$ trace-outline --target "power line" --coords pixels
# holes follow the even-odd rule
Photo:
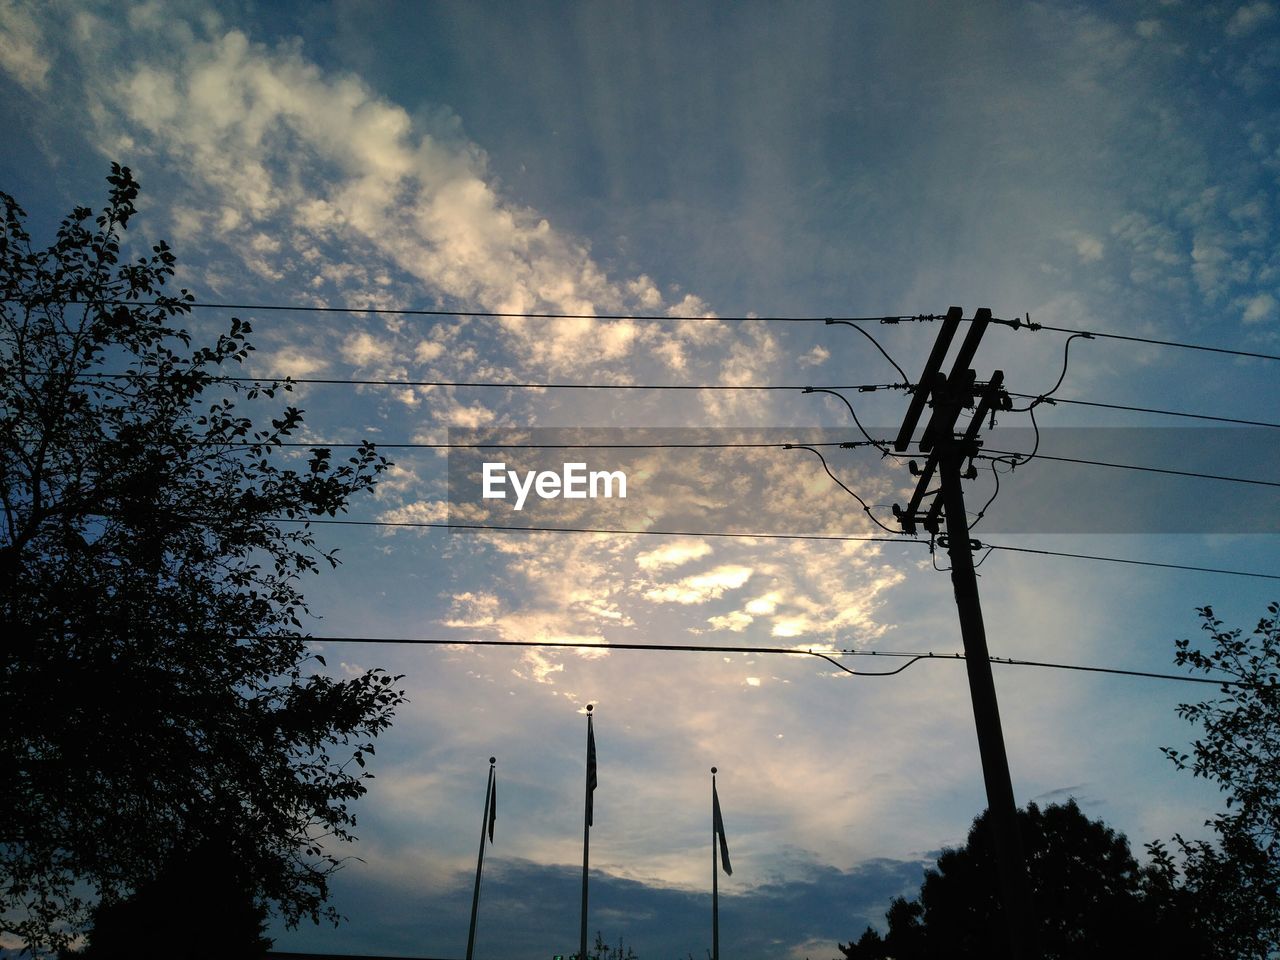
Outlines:
[[[1044,330],[1087,337],[1132,342],[1228,355],[1280,361],[1280,355],[1267,354],[1179,341],[1166,340],[1074,328],[1061,327],[1033,322],[1028,319],[1016,318],[1012,320],[990,317],[987,321],[1016,329],[1026,329],[1032,331]],[[934,315],[924,315],[916,317],[896,318],[890,317],[882,318],[879,322],[890,324],[905,322],[933,321],[941,318]],[[960,318],[970,323],[973,318]]]
[[[878,446],[874,441],[826,441],[810,444],[783,442],[677,442],[611,443],[605,442],[559,443],[511,442],[459,442],[442,441],[395,443],[369,442],[378,449],[645,449],[778,449],[809,448],[813,446],[838,446],[844,448]],[[283,441],[276,445],[283,447],[323,448],[360,448],[366,444],[351,442],[328,443],[324,442]],[[257,446],[260,444],[245,442],[231,446]]]
[[[805,385],[644,384],[575,383],[571,382],[520,382],[453,380],[402,380],[347,378],[289,378],[285,376],[265,376],[261,377],[218,377],[219,380],[263,384],[290,382],[296,384],[413,387],[493,388],[498,389],[654,391],[798,391],[804,393],[830,392],[842,390],[865,392],[893,389],[914,390],[917,385],[909,383],[836,385],[824,387]],[[1112,403],[1044,396],[1046,405],[1069,404],[1241,425],[1280,429],[1280,422],[1263,421]],[[130,374],[81,374],[81,378],[129,378]],[[1009,396],[1021,399],[1038,400],[1042,395],[1010,392]]]
[[[1031,459],[1036,459],[1153,473],[1191,478],[1274,487],[1280,487],[1280,482],[1267,480],[1212,474],[1114,462],[1046,454],[1036,452]],[[991,449],[979,455],[983,459],[990,459],[1005,462],[1003,456],[989,457],[984,455],[990,453],[1022,457],[1021,453]],[[1024,460],[1018,466],[1030,461]]]
[[[1170,569],[1274,580],[1280,580],[1280,574],[1272,574],[1248,571],[1243,571],[1178,564],[1086,554],[992,544],[984,545],[993,550],[1069,558]]]
[[[469,524],[420,521],[388,521],[315,518],[275,518],[274,522],[289,522],[334,525],[419,528],[477,531],[668,536],[768,540],[784,540],[846,542],[911,543],[927,545],[929,541],[903,536],[892,538],[846,535],[707,532],[703,531],[643,530],[609,528],[557,527]],[[1038,549],[979,543],[979,548],[1124,564],[1272,580],[1280,580],[1280,574],[1274,574],[1206,567]]]
[[[857,316],[722,316],[714,317],[683,314],[672,315],[549,313],[505,311],[470,311],[437,309],[269,304],[221,303],[190,300],[182,303],[186,308],[237,310],[266,312],[349,313],[380,315],[510,319],[566,319],[623,320],[653,322],[718,320],[728,322],[752,321],[806,323],[865,322],[895,323],[933,321],[942,318],[936,314]],[[1201,351],[1279,361],[1280,356],[1190,343],[1060,327],[1016,319],[1010,320],[991,317],[990,321],[1017,329],[1042,330]],[[152,301],[101,300],[91,302],[105,305],[156,306],[171,305]],[[17,298],[3,298],[5,302],[22,302]],[[87,301],[67,301],[87,305]]]
[[[1063,404],[1077,405],[1136,412],[1148,413],[1166,416],[1280,429],[1280,423],[1202,414],[1156,408],[1075,399],[1059,398],[1046,398],[1045,402],[1050,405]],[[1010,392],[1009,396],[1023,399],[1037,399],[1037,395]]]
[[[824,322],[828,325],[838,324],[850,326],[871,342],[890,364],[897,370],[903,381],[909,381],[909,378],[903,369],[874,337],[855,323],[848,320],[828,319]]]
[[[945,654],[844,650],[816,651],[810,648],[765,647],[746,645],[725,646],[688,644],[560,641],[525,641],[458,639],[437,639],[333,636],[329,637],[304,637],[308,642],[442,646],[539,648],[561,648],[658,652],[731,653],[764,655],[813,656],[824,660],[851,675],[877,677],[892,676],[900,673],[917,662],[928,660],[965,660],[964,653]],[[1222,680],[1126,669],[1007,658],[990,657],[990,662],[996,664],[1070,670],[1199,683],[1238,685],[1239,681]],[[907,659],[907,663],[897,669],[879,672],[852,670],[837,661],[834,657],[876,657],[884,659]]]
[[[884,315],[853,317],[805,316],[712,316],[685,314],[649,315],[618,313],[609,314],[497,311],[341,306],[337,307],[293,304],[224,303],[189,300],[180,302],[182,307],[193,309],[214,309],[268,312],[331,313],[408,316],[509,319],[562,319],[623,320],[653,322],[686,321],[716,321],[737,322],[754,321],[804,323],[847,322],[899,322],[932,319],[930,314],[888,316]],[[84,305],[171,306],[157,301],[125,300],[101,300],[91,301],[71,300],[66,302]],[[16,298],[0,298],[4,302],[24,302]]]
[[[834,475],[816,447],[838,447],[845,449],[872,447],[883,451],[885,442],[869,439],[862,441],[761,442],[734,441],[716,442],[707,441],[687,442],[561,442],[551,443],[529,442],[465,442],[449,441],[427,442],[370,442],[377,449],[486,449],[507,450],[577,449],[600,450],[635,449],[645,450],[666,449],[773,449],[780,450],[803,449],[817,454],[829,477],[867,507],[860,497]],[[1280,487],[1280,482],[1260,479],[1202,473],[1123,463],[1036,453],[1032,455],[994,449],[985,449],[977,458],[1007,463],[1010,456],[1022,457],[1016,467],[1035,459],[1170,475],[1198,479],[1275,487]],[[274,446],[293,448],[357,449],[366,445],[360,442],[298,441],[282,441]],[[886,455],[905,458],[911,455],[889,451]],[[243,442],[238,446],[256,446],[250,442]]]
[[[330,378],[219,376],[218,381],[253,383],[263,385],[277,383],[284,384],[379,386],[409,387],[493,388],[553,390],[724,391],[784,391],[807,392],[822,390],[854,390],[865,392],[892,389],[909,389],[909,384],[861,384],[826,387],[814,387],[807,385],[787,385],[673,384],[583,383],[561,382],[525,382]],[[78,378],[113,379],[127,379],[136,375],[121,373],[90,374],[80,374]]]
[[[423,528],[478,531],[630,535],[675,536],[763,540],[792,540],[837,542],[928,543],[926,541],[904,537],[874,537],[850,535],[706,532],[661,530],[657,529],[641,530],[610,528],[554,527],[452,523],[421,521],[387,521],[320,518],[274,518],[274,522],[287,522],[334,525]]]
[[[544,313],[505,311],[470,311],[437,309],[267,304],[217,303],[191,300],[181,304],[188,309],[215,309],[266,312],[335,313],[492,319],[575,319],[653,322],[712,321],[732,322],[835,323],[878,322],[886,324],[940,320],[938,314],[890,315],[850,317],[790,316],[703,316],[687,314],[668,315]],[[1016,319],[1012,320],[991,317],[989,321],[1018,329],[1045,330],[1090,338],[1117,340],[1259,359],[1280,361],[1280,355],[1262,353],[1184,342],[1061,327]],[[84,301],[72,300],[66,302],[83,305],[172,306],[155,301],[120,300]],[[0,298],[1,302],[24,302],[20,298]]]
[[[1077,335],[1085,335],[1090,337],[1140,343],[1198,351],[1276,361],[1280,361],[1280,355],[1269,354],[1177,341],[1165,340],[1093,331],[1086,331],[1047,325],[1037,325],[1038,329]],[[1018,322],[996,321],[1012,326]]]
[[[813,446],[802,444],[786,444],[784,449],[800,449],[813,453],[817,456],[829,478],[847,493],[859,502],[867,516],[879,527],[889,533],[895,532],[876,518],[868,504],[855,492],[838,478],[832,471],[822,453]],[[868,439],[869,444],[879,446],[869,439]]]

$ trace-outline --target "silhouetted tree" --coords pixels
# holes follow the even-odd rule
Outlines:
[[[619,936],[617,947],[610,947],[604,939],[601,932],[597,931],[596,938],[589,954],[587,960],[638,960],[638,956],[632,947],[624,946],[623,938]],[[580,960],[579,955],[575,953],[570,955],[569,960]]]
[[[97,905],[93,910],[87,948],[79,952],[62,954],[63,960],[248,960],[263,957],[273,942],[264,935],[268,913],[239,857],[228,844],[206,840],[197,850],[176,850],[159,874],[127,899]]]
[[[339,513],[389,465],[367,444],[343,464],[321,449],[288,469],[281,444],[303,421],[292,406],[258,430],[234,405],[290,385],[241,385],[222,371],[248,356],[250,325],[237,320],[211,345],[197,347],[172,322],[189,311],[190,295],[164,293],[176,259],[163,242],[138,259],[122,258],[120,238],[134,212],[138,188],[128,169],[113,164],[109,201],[99,217],[80,207],[64,220],[47,250],[34,247],[15,199],[0,193],[0,499],[0,881],[0,930],[37,945],[65,943],[94,897],[110,901],[147,886],[174,852],[215,838],[236,852],[254,889],[289,922],[338,914],[326,904],[328,875],[339,862],[321,841],[351,840],[349,802],[365,792],[359,767],[404,695],[383,670],[340,681],[313,673],[300,618],[307,614],[299,579],[336,558],[318,548],[306,518]]]
[[[1040,949],[1045,960],[1150,956],[1196,959],[1205,955],[1203,937],[1188,918],[1174,910],[1158,878],[1139,868],[1124,837],[1100,822],[1087,819],[1073,801],[1040,809],[1033,802],[1018,815],[1027,860]],[[918,902],[896,897],[887,912],[888,932],[884,937],[868,926],[859,940],[839,947],[846,960],[976,960],[1007,955],[1007,941],[999,905],[995,858],[986,811],[974,821],[964,848],[944,850],[935,869],[927,870]]]
[[[1217,835],[1217,844],[1174,837],[1180,864],[1160,842],[1147,845],[1167,887],[1174,889],[1180,877],[1184,903],[1212,932],[1216,957],[1268,957],[1280,953],[1280,604],[1272,603],[1249,637],[1240,628],[1226,629],[1209,606],[1198,608],[1202,628],[1213,640],[1207,651],[1192,647],[1190,640],[1176,640],[1176,663],[1211,678],[1225,680],[1218,699],[1179,705],[1177,714],[1203,728],[1203,736],[1193,743],[1193,758],[1172,748],[1161,748],[1177,767],[1216,783],[1225,796],[1225,810],[1206,822]]]

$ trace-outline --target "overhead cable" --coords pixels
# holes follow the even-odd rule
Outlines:
[[[883,315],[853,317],[754,315],[721,316],[702,314],[686,314],[648,315],[624,313],[574,313],[466,310],[435,308],[394,308],[390,307],[216,302],[189,300],[170,303],[138,300],[68,300],[67,303],[137,306],[178,306],[191,309],[199,309],[334,314],[339,313],[377,315],[540,320],[549,319],[621,320],[650,322],[695,321],[824,323],[828,321],[897,322],[932,319],[932,315],[926,314],[889,316]],[[0,298],[4,302],[24,302],[17,298]]]
[[[543,641],[325,636],[303,638],[309,642],[372,644],[391,644],[454,647],[560,648],[657,652],[734,653],[762,655],[810,656],[819,658],[854,676],[883,677],[899,674],[915,663],[924,660],[967,660],[964,653],[942,654],[832,649],[824,651],[798,647],[766,647],[747,645],[710,645],[626,642]],[[1238,686],[1238,681],[1212,679],[1117,668],[1006,658],[990,657],[990,662],[997,664],[1071,670],[1168,680]],[[853,670],[838,662],[835,657],[867,657],[908,660],[903,666],[889,671],[871,671]],[[240,638],[252,641],[257,637]]]
[[[1234,349],[1180,341],[1168,340],[1082,329],[1062,327],[1034,322],[1029,319],[1016,318],[1012,320],[990,317],[989,322],[1003,325],[1015,329],[1025,329],[1035,331],[1043,330],[1087,337],[1140,343],[1175,348],[1268,360],[1280,361],[1280,355]],[[935,315],[923,315],[915,317],[897,318],[891,317],[881,318],[880,323],[894,324],[902,322],[932,321],[940,318]],[[971,322],[973,318],[961,318],[966,322]]]
[[[928,546],[928,541],[909,537],[881,537],[849,535],[754,533],[737,533],[704,531],[644,530],[609,528],[525,526],[473,524],[421,521],[359,520],[328,518],[274,518],[272,522],[282,522],[377,527],[439,529],[467,531],[672,536],[764,540],[785,540],[841,542],[910,543]],[[978,546],[996,550],[1188,571],[1273,580],[1280,580],[1280,574],[1275,574],[1150,561],[983,543]]]

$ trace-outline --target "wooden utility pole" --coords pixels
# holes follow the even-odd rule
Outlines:
[[[920,480],[906,509],[894,505],[893,512],[905,532],[915,534],[918,525],[937,535],[940,517],[945,520],[946,534],[938,542],[948,550],[988,803],[988,821],[994,842],[1001,900],[1013,960],[1033,960],[1037,957],[1026,867],[982,615],[961,480],[975,475],[971,460],[982,445],[977,436],[987,415],[1011,405],[1003,386],[1003,372],[995,371],[988,383],[978,384],[970,364],[991,318],[991,310],[977,310],[948,375],[941,374],[941,367],[962,318],[962,309],[950,307],[894,443],[895,451],[906,452],[927,402],[934,410],[919,441],[919,450],[928,457],[922,469],[912,460],[911,470]],[[977,406],[964,434],[955,434],[955,425],[961,409]],[[940,490],[931,491],[927,488],[935,473],[940,477]],[[921,513],[924,499],[934,496],[926,513]]]

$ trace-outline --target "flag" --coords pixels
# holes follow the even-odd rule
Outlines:
[[[592,717],[588,713],[587,756],[587,782],[586,805],[586,819],[588,827],[593,825],[593,795],[597,785],[597,766],[596,751],[592,723]]]
[[[722,816],[715,783],[713,778],[713,829],[719,841],[721,863],[727,875],[732,875],[732,869],[729,857]]]
[[[489,802],[489,815],[487,827],[488,837],[489,843],[492,844],[494,835],[494,829],[496,818],[496,772],[492,778]]]

